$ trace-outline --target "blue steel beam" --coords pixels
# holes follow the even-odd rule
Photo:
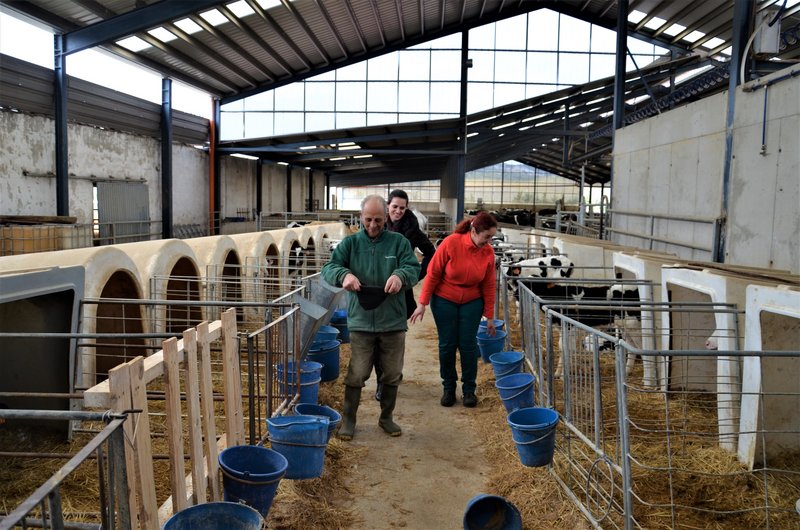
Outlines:
[[[164,24],[224,3],[219,0],[163,0],[163,1],[124,13],[112,18],[65,34],[65,40],[64,53],[67,55],[114,41]]]

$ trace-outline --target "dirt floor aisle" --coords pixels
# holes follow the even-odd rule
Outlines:
[[[411,325],[406,340],[404,381],[400,388],[395,420],[403,429],[403,435],[395,439],[388,436],[378,427],[379,405],[374,399],[375,380],[371,378],[363,392],[355,436],[350,444],[365,451],[363,459],[354,466],[345,482],[353,494],[353,508],[358,522],[351,528],[370,529],[394,528],[425,529],[462,529],[462,518],[466,504],[473,496],[485,490],[485,477],[489,470],[479,439],[470,425],[470,417],[481,413],[481,408],[469,409],[462,406],[460,387],[456,405],[450,408],[440,406],[441,384],[438,373],[437,332],[429,310],[421,323]]]

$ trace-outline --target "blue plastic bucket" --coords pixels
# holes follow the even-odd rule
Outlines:
[[[319,329],[315,335],[314,342],[327,342],[336,339],[339,334],[339,330],[335,326],[323,325]]]
[[[489,357],[493,354],[503,351],[507,334],[504,330],[497,330],[494,337],[489,336],[485,330],[478,333],[476,337],[482,358],[485,363],[490,363]]]
[[[511,503],[501,496],[479,494],[468,502],[463,521],[464,530],[522,530],[522,520],[519,510]]]
[[[263,523],[263,519],[259,512],[247,505],[230,502],[211,502],[190,507],[178,512],[168,519],[161,530],[259,530]]]
[[[512,432],[512,438],[516,444],[518,453],[522,464],[529,467],[536,467],[549,465],[552,461],[554,450],[556,428],[559,420],[558,413],[552,409],[535,407],[517,409],[509,414],[507,420]]]
[[[300,403],[294,407],[295,414],[301,415],[320,416],[326,417],[329,419],[327,440],[328,442],[342,419],[340,413],[329,406]]]
[[[270,442],[273,449],[283,455],[288,462],[288,467],[285,477],[289,479],[303,479],[319,477],[322,473],[327,442],[329,421],[327,417],[303,415],[272,417],[267,420]]]
[[[510,351],[504,351],[490,355],[490,359],[496,379],[517,373],[521,373],[523,369],[524,354],[522,352]]]
[[[534,406],[534,378],[532,374],[523,372],[521,373],[513,374],[497,379],[495,385],[498,390],[504,406],[509,413],[515,410]]]
[[[494,322],[496,330],[504,330],[505,322],[504,320],[494,319]],[[482,320],[479,324],[478,332],[486,332],[487,328],[488,320]]]
[[[346,309],[336,309],[333,313],[331,319],[331,325],[337,324],[346,323],[347,319],[348,313]]]
[[[288,469],[288,461],[283,455],[271,449],[258,446],[242,445],[227,448],[219,454],[218,459],[223,478],[224,500],[237,503],[243,502],[254,508],[266,519],[280,481]]]
[[[341,322],[331,322],[332,326],[339,330],[339,335],[338,337],[341,343],[345,344],[350,342],[349,339],[349,331],[346,318]]]
[[[313,343],[306,358],[310,361],[319,363],[323,366],[320,373],[321,381],[332,381],[338,378],[340,371],[339,363],[340,353],[340,344],[338,340],[331,340],[319,343]]]
[[[320,374],[323,367],[321,363],[310,361],[303,361],[300,365],[300,395],[297,403],[312,403],[316,404],[318,400],[319,385],[321,378]],[[276,365],[277,378],[281,389],[284,394],[288,394],[293,385],[295,375],[294,370],[294,363],[289,361],[287,370],[288,380],[284,378],[284,368],[282,364]]]

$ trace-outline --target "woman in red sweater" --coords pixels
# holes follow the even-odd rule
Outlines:
[[[482,315],[488,319],[487,331],[492,337],[495,333],[494,320],[494,301],[496,290],[495,257],[490,243],[497,230],[497,220],[488,212],[479,212],[474,218],[465,220],[458,224],[454,232],[440,244],[429,265],[417,308],[411,316],[412,323],[422,319],[429,303],[438,329],[440,373],[443,386],[442,406],[450,407],[455,403],[458,374],[456,368],[456,349],[460,351],[463,400],[464,407],[474,407],[478,404],[475,394],[478,359],[479,355],[476,338],[477,331]]]

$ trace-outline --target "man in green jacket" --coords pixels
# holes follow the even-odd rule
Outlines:
[[[356,418],[362,390],[371,373],[376,355],[384,371],[381,378],[383,390],[380,402],[381,410],[379,425],[389,436],[401,436],[401,428],[391,419],[396,402],[398,386],[402,379],[405,337],[407,331],[405,290],[413,287],[418,281],[420,265],[407,239],[401,234],[385,230],[387,207],[385,200],[379,195],[369,195],[361,203],[361,216],[362,229],[342,240],[333,253],[330,260],[322,269],[322,276],[329,284],[342,287],[348,291],[348,327],[350,331],[351,357],[344,382],[345,388],[342,421],[338,434],[341,440],[351,440],[355,431]]]

